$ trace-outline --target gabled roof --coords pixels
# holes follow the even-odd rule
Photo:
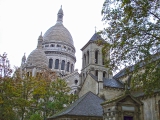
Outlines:
[[[135,97],[131,95],[129,91],[125,91],[124,93],[119,96],[112,99],[106,101],[101,104],[102,105],[111,103],[116,102],[118,102],[122,100],[127,97],[129,97],[137,103],[140,104],[144,104],[139,100],[135,98]],[[125,94],[125,92],[126,92],[126,93]]]
[[[133,72],[135,70],[135,66],[138,65],[139,68],[141,68],[145,66],[146,65],[145,61],[142,61],[134,65],[130,66],[127,67],[123,69],[115,75],[113,77],[114,79],[118,79],[123,76],[127,74],[127,72]],[[151,61],[153,62],[159,59],[160,59],[160,52],[157,53],[152,55],[152,57]]]
[[[92,92],[88,92],[68,107],[63,110],[55,115],[51,117],[50,116],[50,120],[52,118],[54,118],[66,115],[73,116],[85,116],[90,117],[88,116],[102,117],[103,112],[102,107],[100,104],[105,101],[93,93]]]
[[[105,41],[96,31],[93,36],[91,38],[84,46],[85,47],[82,47],[81,51],[82,50],[87,46],[88,46],[88,44],[92,43],[98,40],[102,40],[104,43]]]
[[[103,82],[104,86],[108,87],[119,88],[124,88],[124,85],[119,81],[114,79],[104,78],[103,77]],[[88,74],[95,80],[98,81],[98,77],[94,75],[91,73]]]
[[[95,33],[91,38],[89,41],[92,41],[103,40],[101,36],[96,32]]]
[[[115,75],[113,77],[114,79],[118,79],[123,76],[127,74],[127,71],[130,72],[134,71],[135,67],[134,69],[134,66],[128,66],[130,67],[126,68],[123,69]]]
[[[116,88],[124,88],[124,86],[120,81],[113,79],[109,79],[103,78],[103,82],[105,86]]]

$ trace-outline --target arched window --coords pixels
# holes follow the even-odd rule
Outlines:
[[[89,64],[89,51],[87,51],[87,64]]]
[[[96,50],[95,53],[95,63],[98,64],[98,52],[100,51]]]
[[[61,70],[64,70],[65,68],[65,61],[63,59],[61,65]]]
[[[95,71],[95,76],[99,77],[98,76],[98,70]]]
[[[73,64],[71,64],[71,72],[73,72],[74,71]]]
[[[52,69],[53,61],[53,59],[49,59],[49,68]]]
[[[84,53],[83,61],[84,59],[84,64],[83,64],[85,68],[86,64],[86,55]]]
[[[56,45],[52,44],[51,43],[50,47],[54,47]]]
[[[75,86],[76,84],[77,86],[78,80],[73,81],[75,82]]]
[[[69,73],[70,62],[67,62],[67,70]]]
[[[29,72],[27,72],[27,77],[29,77]]]
[[[57,44],[57,47],[61,47],[61,45]]]
[[[74,93],[75,94],[78,92],[75,90]]]
[[[59,59],[56,59],[55,62],[55,69],[58,69],[59,67]]]
[[[85,78],[85,74],[83,72],[83,78]]]
[[[104,71],[103,73],[103,77],[106,77],[106,72]]]

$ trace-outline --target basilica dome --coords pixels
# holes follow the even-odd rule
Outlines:
[[[67,28],[64,27],[63,22],[63,13],[62,6],[61,8],[58,12],[57,17],[57,23],[53,26],[47,30],[43,37],[44,38],[44,42],[61,42],[66,43],[70,45],[74,46],[73,40],[71,35],[70,33],[67,29]]]
[[[58,21],[56,24],[47,30],[43,37],[44,37],[44,42],[58,42],[56,41],[61,42],[59,41],[73,45],[73,41],[72,37],[70,33],[64,26],[62,23],[58,23]]]
[[[27,67],[32,67],[33,66],[34,67],[47,68],[48,62],[48,60],[43,50],[42,49],[42,44],[43,38],[41,34],[38,39],[38,44],[36,49],[31,52],[27,59],[27,63],[26,61],[27,65]]]

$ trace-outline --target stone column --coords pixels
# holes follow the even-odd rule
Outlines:
[[[99,87],[98,86],[99,89],[99,93],[101,89],[102,91],[103,87],[103,72],[100,70],[98,70],[98,81]]]

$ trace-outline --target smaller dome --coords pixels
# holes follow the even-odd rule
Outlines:
[[[48,62],[47,58],[43,50],[38,48],[36,48],[36,49],[32,51],[28,57],[27,62],[27,67],[31,66],[35,66],[43,68],[47,68]]]
[[[27,64],[26,63],[27,67],[37,66],[38,67],[43,68],[47,68],[48,60],[43,50],[42,49],[42,40],[43,42],[42,32],[38,39],[38,41],[37,48],[31,52],[29,56],[28,55]]]

